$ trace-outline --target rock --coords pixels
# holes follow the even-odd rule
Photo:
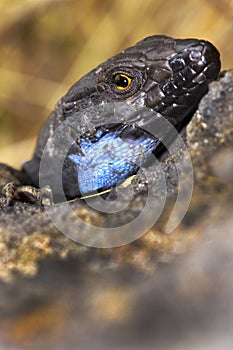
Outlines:
[[[149,230],[144,236],[130,244],[110,249],[91,248],[77,244],[61,233],[53,224],[48,215],[61,218],[65,226],[75,227],[76,213],[85,221],[100,227],[106,224],[124,222],[136,215],[145,205],[145,194],[139,195],[128,206],[120,217],[103,215],[76,202],[70,204],[72,212],[67,215],[58,205],[51,208],[51,213],[38,206],[18,202],[1,210],[0,239],[1,258],[0,263],[0,292],[1,348],[27,349],[56,348],[87,349],[172,349],[176,348],[188,350],[199,348],[232,349],[233,299],[233,229],[232,205],[233,201],[232,170],[233,148],[233,70],[223,74],[220,80],[211,84],[209,92],[202,100],[196,113],[187,127],[186,139],[195,177],[193,194],[189,209],[181,224],[170,235],[162,231],[163,219]],[[168,157],[163,164],[171,185],[171,200],[174,199],[177,182],[174,173],[172,157]],[[169,202],[163,218],[165,222],[174,202]],[[78,227],[84,238],[88,233],[84,223]],[[189,183],[186,175],[182,181],[187,187]]]
[[[220,81],[212,82],[210,92],[201,101],[198,110],[187,128],[188,140],[188,144],[193,163],[196,170],[196,175],[198,178],[210,176],[210,164],[216,157],[216,153],[226,149],[227,147],[232,148],[233,128],[233,71],[228,71],[223,76]],[[221,159],[219,158],[220,163],[218,167],[221,167]]]

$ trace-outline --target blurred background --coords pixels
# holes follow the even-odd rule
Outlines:
[[[215,44],[221,53],[223,69],[233,68],[233,0],[204,0],[186,1],[172,0],[168,1],[160,0],[59,0],[1,0],[0,5],[0,155],[0,161],[18,167],[32,156],[38,131],[58,100],[76,80],[110,56],[140,40],[144,37],[155,34],[164,34],[179,38],[195,37],[209,40]]]

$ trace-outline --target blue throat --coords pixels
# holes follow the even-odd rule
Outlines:
[[[100,128],[95,131],[93,135],[85,134],[79,138],[80,154],[71,154],[67,157],[76,165],[77,176],[79,185],[79,189],[82,195],[103,191],[109,189],[118,185],[131,176],[137,173],[138,171],[149,158],[154,150],[160,143],[160,141],[142,129],[127,125],[121,124],[107,132]]]

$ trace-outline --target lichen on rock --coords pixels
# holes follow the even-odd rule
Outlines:
[[[97,249],[83,246],[72,241],[57,230],[51,222],[44,209],[35,205],[18,202],[1,209],[0,236],[0,286],[1,314],[0,319],[3,325],[0,332],[4,345],[17,345],[19,349],[28,349],[33,342],[35,350],[45,346],[54,350],[59,342],[62,349],[66,346],[73,348],[78,344],[87,349],[120,348],[123,341],[129,349],[154,348],[155,337],[157,348],[172,349],[182,338],[182,346],[187,349],[194,334],[198,336],[198,344],[215,345],[216,334],[222,346],[232,342],[233,306],[232,302],[233,288],[232,272],[233,266],[233,228],[232,213],[233,191],[232,181],[233,135],[233,70],[224,73],[220,79],[210,85],[209,92],[202,100],[198,109],[187,128],[186,138],[195,176],[193,196],[188,212],[180,225],[170,234],[163,233],[161,221],[136,242],[113,249]],[[80,214],[83,219],[101,225],[105,223],[105,217],[85,207],[81,209],[75,202],[70,205],[75,213]],[[143,195],[139,195],[129,206],[124,214],[128,217],[143,205]],[[172,181],[174,173],[168,159],[163,159],[164,166],[175,190],[176,180]],[[68,225],[75,220],[73,215],[63,218]],[[53,210],[56,215],[63,215],[55,205]],[[48,321],[47,329],[41,320],[44,316]],[[176,195],[171,186],[171,199]]]

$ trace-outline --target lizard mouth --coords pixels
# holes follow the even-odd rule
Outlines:
[[[175,49],[176,51],[168,61],[168,65],[172,71],[171,77],[161,82],[156,88],[160,93],[160,101],[152,108],[164,116],[170,117],[175,119],[177,123],[182,122],[180,115],[184,121],[184,114],[189,115],[194,112],[194,110],[202,97],[208,90],[208,84],[217,78],[220,70],[220,56],[218,51],[212,44],[207,41],[201,41],[194,39],[187,39],[185,40],[177,40]],[[150,104],[153,105],[153,98],[151,98],[153,91],[150,91]]]

